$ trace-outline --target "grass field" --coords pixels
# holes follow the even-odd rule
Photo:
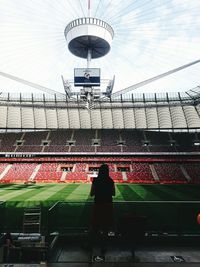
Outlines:
[[[50,231],[62,230],[68,227],[84,227],[88,225],[93,200],[89,195],[91,184],[74,184],[33,184],[29,185],[19,184],[0,184],[0,201],[4,202],[0,207],[0,227],[4,229],[15,227],[18,232],[23,222],[23,212],[24,208],[32,206],[40,205],[42,209],[43,223],[43,229]],[[182,231],[191,231],[195,232],[200,230],[200,226],[197,224],[196,219],[197,214],[200,213],[200,185],[174,185],[120,184],[116,184],[116,195],[114,199],[115,216],[117,221],[124,213],[131,212],[140,216],[146,216],[148,219],[148,229],[168,229],[174,231],[178,229]],[[52,210],[51,207],[57,202],[59,202]]]
[[[22,206],[26,207],[28,205],[40,202],[45,206],[49,206],[53,204],[58,201],[64,201],[71,202],[75,201],[80,202],[92,201],[92,199],[89,195],[91,184],[33,184],[29,185],[19,184],[0,184],[0,201],[6,201],[8,206],[13,205]],[[142,184],[116,184],[116,196],[114,197],[114,201],[161,201],[159,200],[168,201],[189,201],[200,200],[200,185],[190,185],[186,184],[180,185],[156,185],[148,184],[150,185]]]

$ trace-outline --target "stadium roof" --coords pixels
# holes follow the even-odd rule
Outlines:
[[[129,0],[125,1],[117,0],[113,1],[99,0],[92,0],[91,5],[91,16],[105,20],[113,27],[115,34],[111,51],[108,55],[99,60],[94,60],[92,66],[101,68],[103,78],[109,79],[116,75],[115,92],[136,83],[197,59],[199,55],[199,29],[200,19],[199,14],[200,4],[199,0],[188,0],[148,1],[144,0],[138,1]],[[73,67],[85,67],[85,61],[71,55],[67,48],[66,41],[64,37],[64,29],[69,22],[80,17],[87,16],[87,0],[80,0],[40,1],[2,0],[0,4],[0,30],[1,38],[0,49],[1,71],[53,89],[63,93],[63,87],[60,74],[68,79],[73,78]],[[184,91],[199,85],[199,64],[188,69],[150,85],[143,90],[147,92]],[[24,92],[34,92],[36,90],[25,85],[21,85],[0,76],[0,91],[9,92],[19,91]]]
[[[0,128],[3,129],[89,129],[155,129],[163,130],[168,129],[200,129],[200,123],[199,87],[184,93],[174,93],[142,94],[121,95],[114,98],[104,98],[100,101],[94,102],[90,109],[86,108],[87,103],[82,100],[70,100],[53,95],[15,94],[8,94],[2,93],[0,96]]]
[[[171,0],[162,4],[157,1],[140,1],[139,4],[130,0],[123,2],[118,0],[109,2],[96,0],[91,2],[93,6],[91,10],[84,1],[62,1],[52,4],[38,0],[31,2],[26,6],[20,5],[20,14],[17,4],[18,0],[6,0],[1,10],[2,20],[0,24],[0,32],[3,41],[0,45],[2,66],[5,70],[0,71],[0,83],[3,88],[0,92],[0,129],[77,129],[81,128],[96,129],[199,129],[200,121],[199,98],[200,94],[199,79],[199,68],[198,49],[199,38],[198,31],[199,21],[198,10],[200,5],[198,0],[190,1]],[[73,68],[86,66],[86,62],[67,54],[67,58],[63,59],[64,51],[68,49],[65,40],[60,41],[60,36],[64,37],[64,30],[67,25],[71,25],[69,35],[73,32],[72,43],[85,37],[82,31],[88,25],[102,30],[98,17],[103,20],[104,29],[113,29],[112,38],[114,34],[113,47],[109,55],[100,60],[94,60],[94,67],[100,67],[103,74],[116,75],[116,80],[121,79],[116,85],[118,91],[111,94],[115,78],[110,83],[107,87],[106,93],[90,86],[88,90],[85,86],[76,93],[71,90],[69,80]],[[5,77],[13,80],[12,82],[20,82],[22,87],[27,86],[44,91],[44,94],[36,94],[33,89],[20,94],[8,93]],[[63,77],[59,80],[63,83],[67,96],[58,89],[53,90],[55,83],[52,77],[60,71],[59,76],[65,72],[66,67],[68,75],[67,80]],[[181,86],[173,93],[167,80],[169,73],[173,83],[173,88]],[[87,57],[87,64],[93,52],[88,47],[93,39],[90,38],[90,43],[86,42],[88,50]],[[155,87],[155,93],[149,93],[149,82]],[[71,51],[81,52],[79,46],[74,46]],[[24,54],[23,46],[31,49],[28,54]],[[133,91],[142,87],[142,93],[133,94]],[[69,63],[65,68],[57,68],[65,62]],[[54,49],[50,48],[52,40],[56,43]],[[35,40],[39,44],[35,46],[31,44]],[[42,86],[43,82],[43,78],[48,82]],[[158,90],[158,84],[162,85],[162,89]],[[63,10],[67,13],[62,18]],[[127,87],[129,81],[133,84]],[[12,83],[14,91],[16,86]],[[44,77],[48,71],[48,77]],[[88,31],[85,36],[89,37]],[[12,56],[16,55],[17,60]],[[54,55],[54,60],[50,55]],[[64,50],[60,49],[61,45]],[[143,75],[144,71],[147,76]]]

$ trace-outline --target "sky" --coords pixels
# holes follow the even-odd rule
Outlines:
[[[200,0],[128,0],[124,1],[116,0],[91,0],[91,16],[104,20],[113,27],[115,33],[110,53],[99,59],[93,59],[90,67],[101,68],[101,79],[112,79],[115,74],[114,92],[125,88],[147,79],[196,60],[200,60]],[[46,87],[58,92],[64,93],[61,75],[68,80],[73,80],[74,68],[81,67],[86,68],[86,60],[76,57],[69,52],[64,34],[65,28],[70,21],[80,17],[88,16],[88,0],[0,0],[0,71]],[[187,91],[200,85],[200,63],[136,90],[137,93],[150,92],[166,92]],[[0,92],[34,92],[41,93],[36,89],[22,84],[0,75]],[[105,89],[107,85],[103,84],[101,88]]]

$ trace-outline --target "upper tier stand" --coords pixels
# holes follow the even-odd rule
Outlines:
[[[81,18],[74,20],[67,25],[65,29],[65,37],[67,41],[70,52],[76,56],[82,58],[88,59],[88,55],[90,52],[90,58],[97,58],[105,56],[109,52],[111,45],[112,40],[114,36],[114,32],[111,26],[107,23],[99,19],[94,18],[90,17]]]

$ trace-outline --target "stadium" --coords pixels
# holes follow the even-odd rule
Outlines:
[[[65,93],[57,92],[13,75],[1,72],[2,76],[43,91],[43,93],[12,93],[2,91],[0,95],[0,229],[1,236],[0,259],[1,263],[8,263],[14,266],[29,264],[52,266],[84,266],[95,265],[93,256],[98,253],[98,245],[91,254],[82,246],[87,238],[93,201],[90,195],[91,182],[97,177],[99,167],[104,163],[108,164],[110,176],[115,183],[116,194],[113,199],[115,227],[108,237],[108,248],[106,254],[102,260],[106,266],[164,266],[167,262],[176,267],[181,262],[183,266],[198,266],[200,259],[198,255],[198,244],[200,233],[200,124],[199,86],[184,91],[170,92],[141,92],[135,94],[134,90],[198,64],[200,60],[195,60],[159,74],[114,93],[115,76],[109,80],[103,88],[100,76],[100,69],[91,67],[91,61],[105,56],[109,52],[114,34],[113,29],[106,21],[90,16],[90,1],[88,1],[88,16],[72,20],[66,27],[64,33],[69,50],[73,55],[86,61],[87,67],[74,69],[73,87],[62,75],[62,80]],[[9,257],[5,257],[5,246],[3,242],[5,233],[11,233],[16,244],[9,252]]]

